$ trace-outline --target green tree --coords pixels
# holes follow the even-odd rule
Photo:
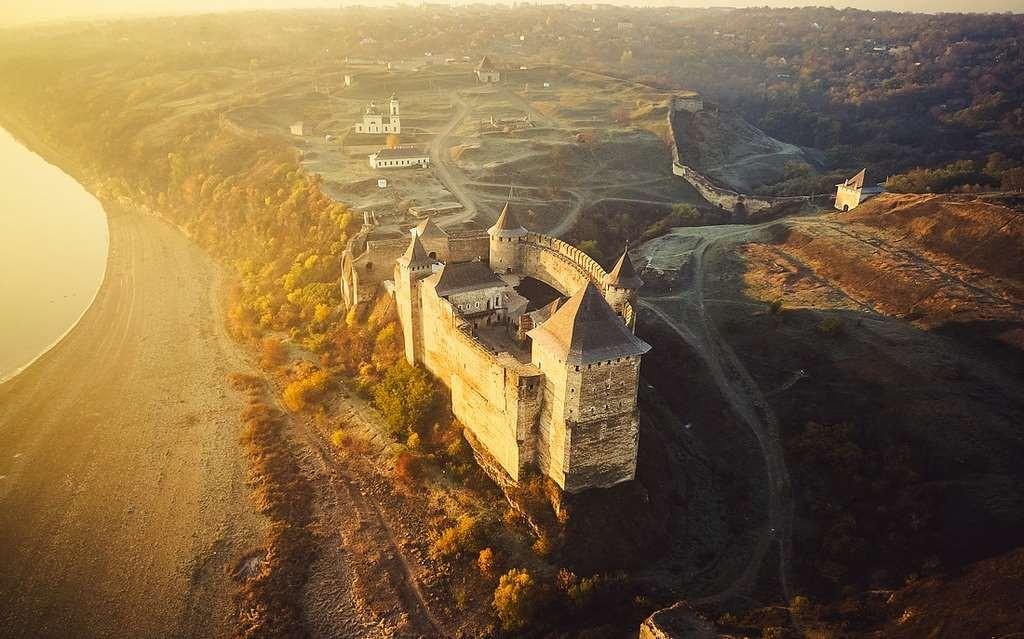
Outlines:
[[[438,395],[433,382],[422,369],[410,365],[403,359],[388,369],[379,383],[373,389],[374,402],[395,434],[406,433],[422,423],[435,407]]]

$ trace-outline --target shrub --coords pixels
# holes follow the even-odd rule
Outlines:
[[[338,428],[331,433],[330,440],[333,446],[337,448],[346,448],[347,438],[346,433]]]
[[[264,380],[258,376],[239,372],[233,372],[228,375],[227,379],[229,386],[235,390],[241,391],[254,390],[259,390],[263,388]]]
[[[531,546],[535,554],[539,557],[544,558],[550,555],[553,549],[553,544],[548,534],[540,534]]]
[[[504,628],[510,631],[519,630],[530,624],[535,614],[539,597],[538,587],[532,575],[525,569],[512,568],[505,574],[500,577],[499,582],[494,592],[493,605]]]
[[[304,410],[309,403],[318,399],[327,388],[330,381],[329,374],[324,370],[315,370],[306,376],[295,380],[288,384],[283,393],[282,398],[284,403],[288,409],[294,412]]]
[[[286,360],[286,350],[281,340],[270,337],[262,340],[260,348],[260,367],[266,370],[271,370],[281,365]]]
[[[821,335],[830,336],[835,336],[841,334],[843,331],[843,323],[838,317],[826,317],[817,324],[817,330]]]
[[[477,519],[467,515],[461,515],[455,525],[444,530],[433,543],[429,551],[430,558],[437,560],[441,559],[446,560],[459,557],[466,553],[477,553],[482,545],[483,532],[482,527]]]
[[[488,547],[481,550],[478,555],[477,564],[480,573],[485,576],[492,576],[496,567],[496,561],[494,552],[492,548]]]
[[[407,451],[403,451],[398,457],[395,464],[394,473],[396,479],[403,483],[410,485],[418,481],[421,475],[421,461],[419,457]]]

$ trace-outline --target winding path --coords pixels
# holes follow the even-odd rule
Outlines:
[[[778,577],[787,602],[791,597],[788,579],[793,509],[792,493],[777,421],[761,390],[741,361],[707,315],[704,296],[705,265],[707,252],[720,244],[742,241],[763,228],[780,222],[773,221],[757,225],[718,227],[698,227],[687,230],[698,238],[698,243],[692,251],[693,281],[691,288],[674,295],[641,298],[638,303],[659,318],[693,348],[705,362],[716,384],[734,412],[753,433],[761,451],[767,477],[768,502],[768,518],[755,549],[741,574],[726,588],[717,593],[692,600],[692,604],[700,605],[724,601],[753,586],[768,551],[776,544],[779,551]],[[658,302],[668,300],[684,304],[683,314],[671,314],[659,307]],[[697,321],[683,321],[680,315]]]

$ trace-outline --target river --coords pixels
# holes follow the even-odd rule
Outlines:
[[[71,177],[22,145],[4,129],[0,128],[0,382],[12,377],[58,342],[77,322],[90,305],[104,277],[108,247],[107,219],[100,203]]]

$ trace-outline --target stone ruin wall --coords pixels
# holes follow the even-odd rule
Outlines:
[[[718,207],[732,212],[738,203],[742,201],[748,213],[753,214],[782,203],[808,200],[806,196],[776,197],[760,196],[745,194],[717,185],[709,178],[688,165],[684,164],[678,147],[674,116],[682,112],[686,113],[686,117],[691,117],[692,110],[687,109],[670,109],[667,116],[672,156],[672,170],[673,174],[683,178],[708,202]]]

